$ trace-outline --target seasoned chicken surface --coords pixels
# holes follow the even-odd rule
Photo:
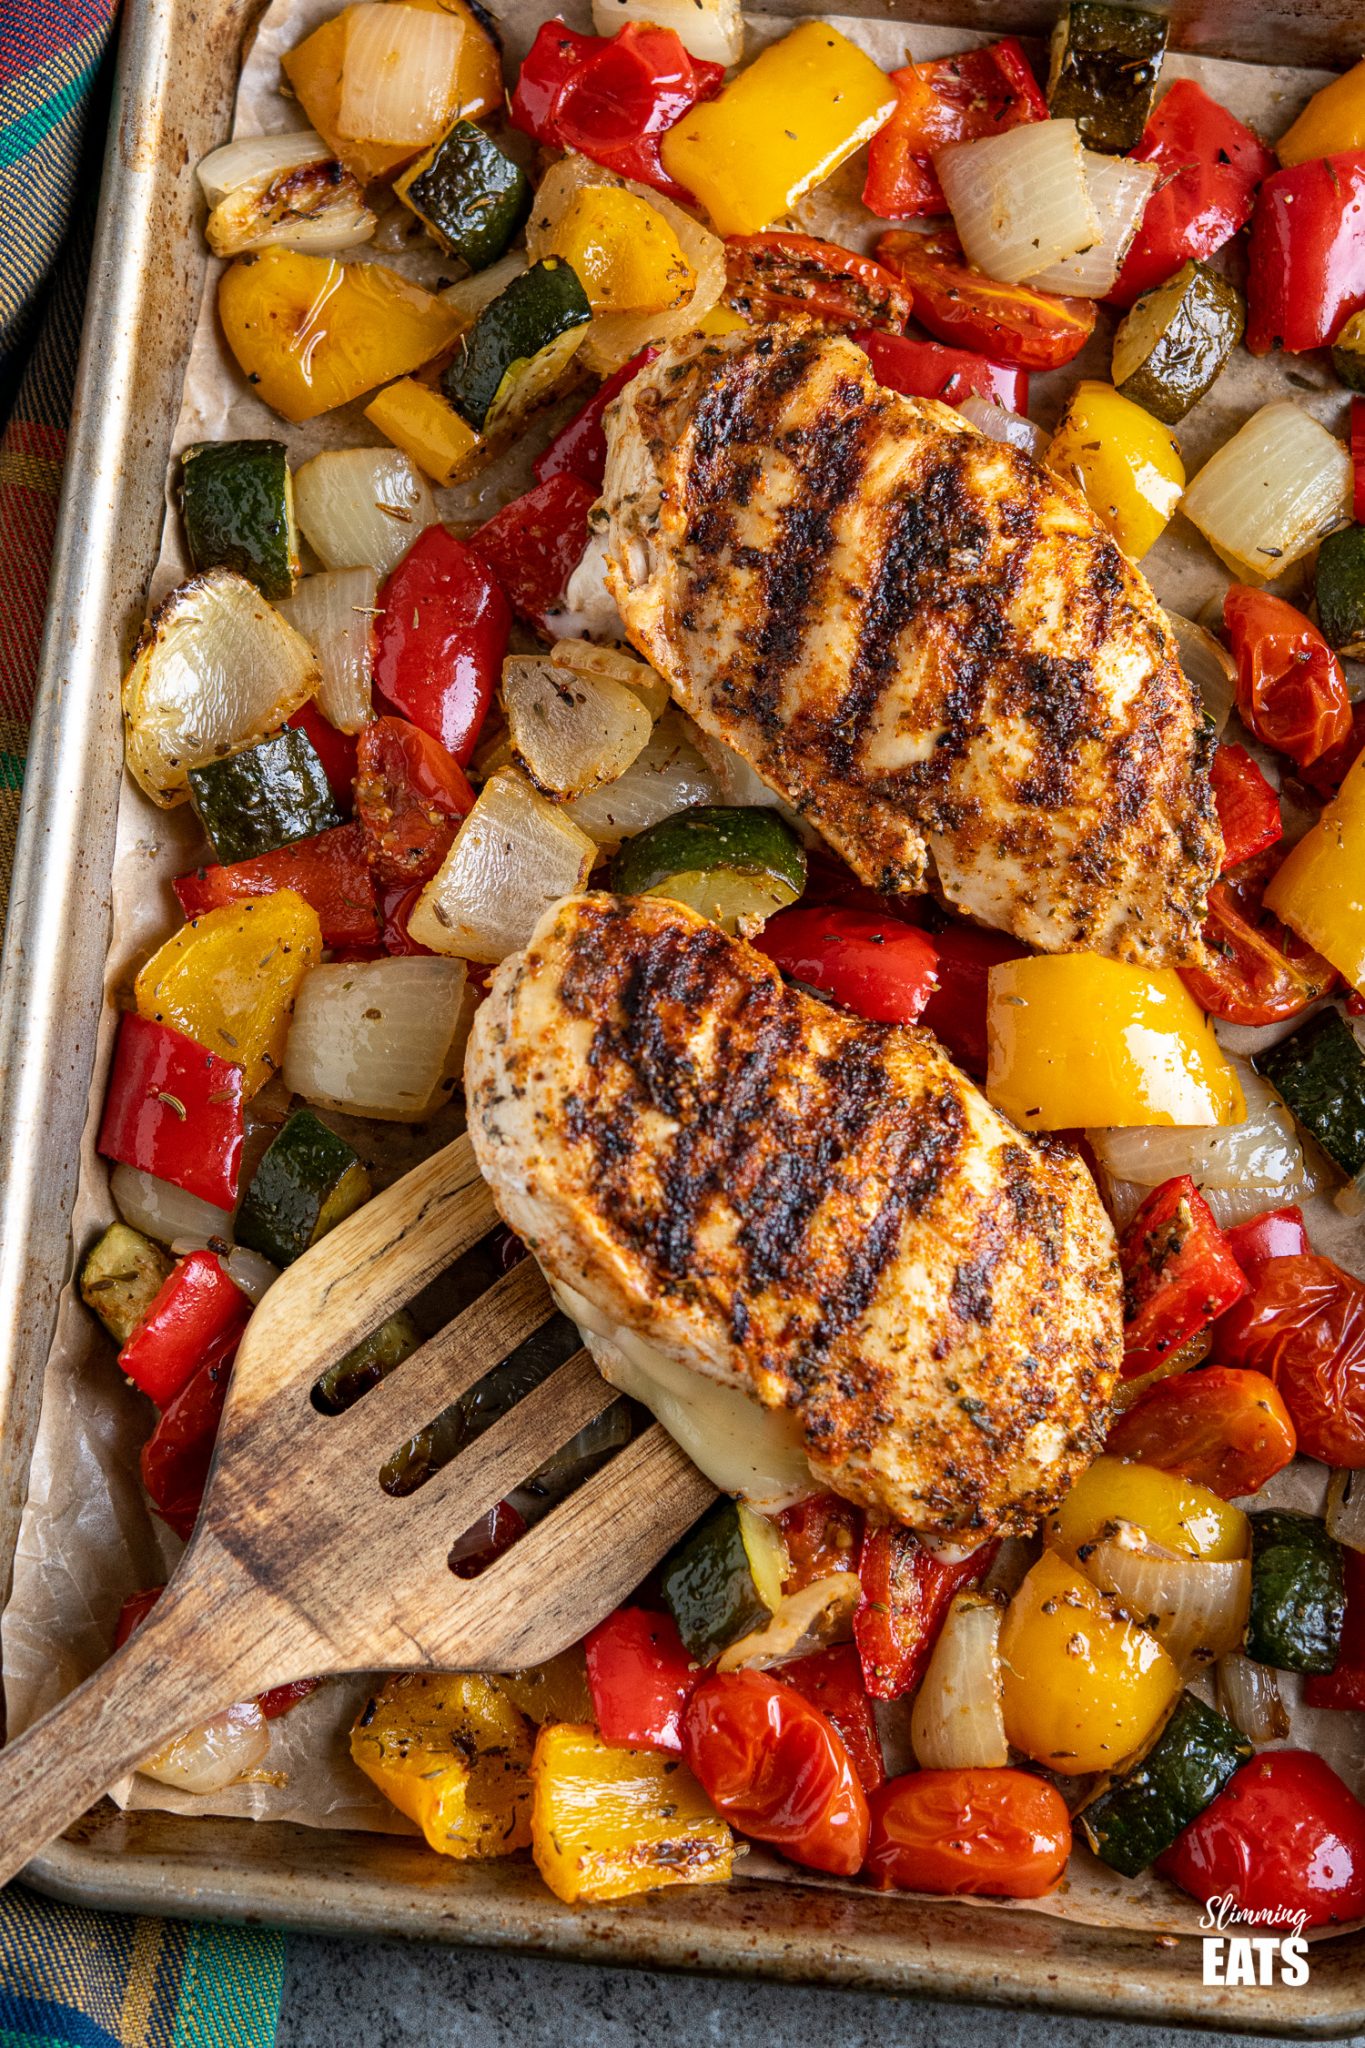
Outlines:
[[[551,1279],[670,1359],[796,1417],[818,1482],[927,1532],[969,1536],[1023,1529],[1058,1499],[1100,1446],[1121,1350],[1121,1300],[1112,1228],[1084,1166],[1057,1144],[1023,1137],[988,1105],[926,1032],[858,1021],[787,986],[768,958],[676,903],[595,895],[568,898],[545,915],[526,950],[502,963],[473,1025],[465,1071],[471,1141],[502,1215],[530,1246]]]
[[[868,885],[905,893],[935,887],[949,903],[1046,951],[1094,950],[1137,963],[1174,964],[1200,959],[1206,889],[1219,870],[1222,847],[1207,776],[1213,743],[1157,601],[1078,495],[1015,449],[988,440],[947,407],[882,390],[864,354],[845,339],[792,327],[668,348],[628,386],[608,416],[608,578],[629,634],[697,723],[747,757],[764,781],[803,812]]]

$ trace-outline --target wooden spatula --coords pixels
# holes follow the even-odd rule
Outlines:
[[[195,1534],[164,1595],[121,1651],[0,1755],[0,1883],[141,1760],[230,1703],[296,1678],[369,1670],[521,1668],[561,1651],[621,1600],[714,1497],[714,1490],[656,1424],[636,1438],[476,1578],[458,1579],[447,1561],[454,1540],[618,1397],[580,1350],[415,1492],[396,1498],[379,1484],[385,1460],[550,1318],[554,1304],[533,1260],[522,1261],[342,1415],[322,1415],[309,1398],[318,1377],[495,1226],[495,1212],[466,1137],[459,1139],[362,1208],[279,1278],[253,1316],[234,1367],[209,1487]]]

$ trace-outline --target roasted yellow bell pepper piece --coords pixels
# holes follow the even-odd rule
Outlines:
[[[222,1058],[244,1068],[246,1093],[253,1093],[282,1065],[288,1028],[298,987],[306,973],[321,960],[322,940],[318,913],[293,890],[283,889],[216,908],[182,926],[149,960],[135,979],[134,999],[139,1015],[171,1026]]]
[[[1245,1103],[1237,1076],[1219,1047],[1211,1024],[1173,970],[1141,968],[1090,953],[1028,957],[990,969],[988,1008],[989,1049],[987,1094],[992,1103],[1027,1131],[1048,1131],[1075,1127],[1232,1124],[1245,1119]]]
[[[1046,1526],[1045,1541],[1074,1561],[1080,1547],[1093,1542],[1115,1523],[1128,1522],[1142,1529],[1152,1543],[1185,1557],[1208,1561],[1238,1560],[1248,1555],[1249,1527],[1245,1513],[1197,1482],[1146,1464],[1103,1454],[1078,1479]]]
[[[391,145],[342,137],[337,130],[349,8],[323,22],[310,36],[281,58],[281,65],[296,98],[314,129],[360,181],[367,182],[391,175],[414,159],[422,145]],[[453,15],[463,26],[446,125],[461,117],[475,121],[505,104],[500,57],[494,42],[465,0],[406,0],[406,4]]]
[[[731,308],[719,302],[709,310],[697,324],[697,331],[708,337],[714,338],[747,330],[752,324]]]
[[[477,1674],[421,1674],[390,1677],[357,1717],[350,1734],[351,1758],[394,1806],[420,1827],[430,1848],[461,1860],[505,1855],[530,1844],[532,1739],[524,1719],[492,1680]]]
[[[579,1644],[540,1665],[497,1676],[495,1683],[527,1718],[538,1726],[553,1722],[592,1723],[593,1711],[583,1647]]]
[[[1274,148],[1282,166],[1287,167],[1365,147],[1365,61],[1361,61],[1316,93]]]
[[[999,1646],[1002,1674],[1002,1707],[1007,1738],[1013,1747],[1064,1777],[1114,1769],[1144,1746],[1182,1687],[1178,1667],[1152,1634],[1130,1622],[1080,1571],[1053,1551],[1045,1551],[1016,1591],[1002,1623]]]
[[[604,185],[579,189],[554,228],[546,251],[569,262],[583,286],[593,312],[648,314],[682,305],[695,289],[696,276],[671,225],[647,202],[626,190]]]
[[[1310,831],[1286,856],[1265,892],[1265,904],[1313,948],[1324,956],[1358,992],[1365,993],[1365,755],[1363,751],[1350,769],[1339,790]]]
[[[896,93],[885,75],[862,51],[826,22],[804,23],[762,53],[713,100],[695,106],[665,134],[660,148],[664,168],[702,204],[721,235],[754,234],[789,212],[800,196],[825,179],[884,124],[896,105]]]
[[[533,1758],[532,1852],[540,1874],[556,1896],[568,1903],[606,1901],[670,1885],[726,1882],[732,1873],[734,1838],[686,1767],[666,1754],[606,1745],[589,1726],[559,1724],[541,1728]]]
[[[290,422],[301,423],[423,365],[455,341],[463,325],[459,312],[398,273],[379,264],[352,263],[276,247],[232,261],[220,280],[218,305],[227,344],[262,400]]]
[[[1085,379],[1076,388],[1046,454],[1046,465],[1060,478],[1079,489],[1095,515],[1130,560],[1140,560],[1160,536],[1174,512],[1185,487],[1185,475],[1178,447],[1168,427],[1109,385]]]
[[[486,442],[436,390],[411,376],[385,388],[364,408],[365,417],[438,485],[447,486],[470,474],[486,451]]]

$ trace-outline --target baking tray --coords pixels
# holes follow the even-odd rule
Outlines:
[[[240,51],[260,0],[130,0],[125,14],[89,298],[0,984],[0,1577],[8,1579],[59,1293],[72,1272],[71,1214],[100,1026],[121,751],[118,680],[157,551],[171,432],[206,264],[192,166],[227,131]],[[494,1945],[588,1960],[721,1972],[1312,2038],[1340,2038],[1365,2029],[1365,1931],[1314,1944],[1307,1988],[1204,1986],[1199,1940],[1104,1928],[998,1908],[755,1882],[652,1894],[620,1908],[568,1908],[547,1894],[529,1865],[453,1865],[400,1838],[319,1832],[290,1825],[120,1812],[105,1803],[29,1866],[27,1880],[56,1897],[90,1906],[267,1923],[336,1934],[401,1936]],[[1181,0],[1171,11],[1175,46],[1252,61],[1328,64],[1355,53],[1360,27],[1354,0]],[[1047,31],[1054,1],[839,0],[839,10],[1027,34]],[[786,0],[787,12],[820,14],[816,0]]]

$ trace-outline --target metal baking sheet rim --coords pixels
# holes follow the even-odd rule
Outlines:
[[[0,985],[0,1305],[0,1574],[8,1578],[58,1295],[71,1270],[70,1222],[92,1075],[101,1055],[108,890],[120,769],[119,670],[157,551],[167,450],[205,262],[195,218],[192,165],[222,134],[256,0],[139,0],[125,14],[67,467],[59,519]],[[28,1866],[25,1880],[58,1899],[111,1909],[274,1924],[325,1933],[434,1939],[621,1964],[734,1974],[1314,2038],[1343,2038],[1365,2027],[1365,1932],[1314,1945],[1310,1990],[1264,1987],[1250,2000],[1203,1982],[1196,1942],[941,1902],[796,1885],[782,1893],[778,1926],[771,1885],[754,1883],[657,1893],[618,1908],[568,1908],[549,1896],[521,1864],[446,1866],[396,1837],[326,1835],[288,1825],[119,1813],[105,1803]],[[1297,20],[1255,21],[1267,49],[1299,28],[1305,61],[1320,60],[1345,19],[1330,3]],[[906,16],[996,26],[994,4],[906,6]],[[1010,20],[1042,27],[1052,0],[1025,0]]]

